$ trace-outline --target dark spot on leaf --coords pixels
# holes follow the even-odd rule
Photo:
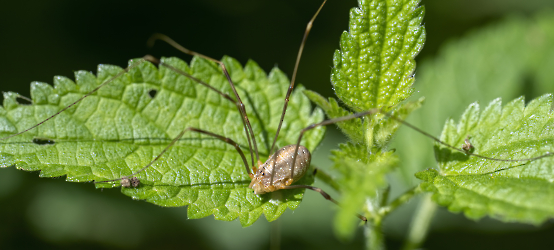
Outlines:
[[[154,98],[157,94],[157,90],[155,89],[151,89],[148,93],[151,98]]]
[[[51,145],[55,144],[55,141],[53,140],[41,138],[34,138],[33,140],[33,144],[34,143],[38,145]]]

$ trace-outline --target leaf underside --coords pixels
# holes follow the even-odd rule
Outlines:
[[[439,167],[439,171],[432,169],[420,172],[416,176],[425,181],[421,186],[426,190],[434,193],[432,199],[454,212],[463,212],[468,217],[477,219],[487,215],[505,221],[514,221],[538,224],[554,216],[554,157],[548,157],[533,161],[511,162],[493,161],[466,155],[441,146],[435,146],[435,152]],[[502,107],[500,99],[493,100],[481,113],[477,103],[470,105],[457,125],[452,119],[445,124],[441,139],[451,145],[462,145],[468,136],[476,154],[502,159],[526,159],[554,152],[554,117],[551,111],[552,103],[552,95],[548,94],[533,100],[526,106],[523,97],[514,100]]]
[[[187,127],[197,127],[232,139],[240,144],[250,164],[249,150],[240,114],[234,103],[211,90],[163,66],[158,69],[150,63],[141,63],[71,108],[32,130],[0,143],[0,166],[6,167],[14,165],[19,169],[40,172],[41,177],[67,176],[67,182],[86,182],[116,179],[139,170],[155,158],[171,140]],[[122,188],[122,193],[137,199],[168,207],[189,206],[187,212],[189,218],[202,218],[213,214],[216,219],[229,221],[238,218],[243,226],[252,225],[263,212],[269,221],[277,219],[287,208],[296,209],[303,196],[303,189],[283,190],[263,195],[256,195],[248,187],[250,181],[241,158],[234,147],[214,138],[188,131],[163,157],[146,170],[136,175],[141,183],[138,188]],[[75,72],[76,84],[70,79],[58,76],[54,78],[54,88],[48,84],[35,82],[31,84],[32,106],[17,103],[18,94],[9,92],[4,95],[5,99],[0,111],[0,137],[20,132],[42,121],[78,99],[108,79],[121,72],[121,68],[109,65],[99,65],[97,76],[85,71]],[[276,131],[289,81],[281,71],[274,67],[269,76],[254,62],[250,60],[244,68],[235,60],[225,56],[223,60],[244,103],[258,143],[261,160],[267,159],[269,148]],[[277,146],[295,144],[301,129],[323,119],[323,113],[318,107],[312,112],[310,102],[301,92],[302,86],[292,94]],[[234,97],[224,76],[216,64],[195,57],[189,66],[178,58],[163,58],[163,62],[187,73]],[[324,127],[305,133],[302,144],[313,151],[324,135]],[[310,171],[299,183],[308,185],[314,182]],[[97,188],[118,187],[120,182],[95,184]],[[32,142],[37,138],[50,140],[55,143],[40,145]],[[150,96],[155,89],[155,97]]]

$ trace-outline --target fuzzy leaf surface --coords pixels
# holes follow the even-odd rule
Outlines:
[[[418,173],[417,177],[425,181],[422,187],[434,193],[433,200],[455,212],[464,212],[469,218],[480,218],[486,215],[505,221],[514,221],[538,224],[554,216],[554,157],[548,157],[533,161],[513,162],[493,161],[471,156],[437,145],[435,151],[440,171],[431,169]],[[447,121],[440,139],[451,145],[461,145],[468,136],[476,154],[501,159],[523,159],[535,157],[554,151],[554,117],[551,111],[552,95],[548,94],[531,101],[526,107],[523,97],[514,100],[503,107],[500,99],[493,100],[481,113],[477,103],[470,105],[457,125],[453,120]]]
[[[85,182],[115,179],[133,173],[153,160],[174,137],[187,127],[195,127],[228,137],[239,143],[250,161],[248,146],[240,114],[234,104],[220,95],[165,67],[157,68],[149,63],[142,63],[71,108],[33,130],[0,143],[0,166],[7,167],[15,165],[19,170],[40,171],[40,177],[67,176],[67,182]],[[255,195],[248,187],[250,181],[241,158],[234,147],[213,138],[188,131],[162,158],[145,171],[137,175],[141,183],[138,188],[122,188],[123,194],[162,206],[174,207],[188,205],[188,218],[202,218],[213,214],[216,219],[229,221],[238,218],[243,226],[252,225],[263,212],[269,221],[276,220],[288,207],[295,210],[303,196],[303,190],[285,190],[264,195]],[[66,77],[54,77],[54,87],[44,83],[31,83],[32,106],[19,104],[16,93],[6,93],[3,105],[0,109],[0,136],[6,136],[24,130],[56,113],[105,81],[124,70],[116,66],[99,65],[97,75],[84,71],[75,72],[76,84]],[[234,59],[225,56],[224,61],[244,103],[257,140],[262,162],[267,158],[271,139],[275,133],[289,81],[281,71],[275,68],[268,76],[254,61],[249,61],[244,68]],[[277,145],[282,146],[295,143],[301,129],[324,118],[320,108],[312,112],[310,102],[301,92],[301,86],[291,97],[287,114]],[[224,76],[216,64],[197,58],[193,59],[190,66],[177,58],[163,58],[163,62],[187,73],[234,97]],[[324,132],[323,128],[307,133],[301,143],[312,151],[322,138]],[[97,188],[118,187],[118,183],[97,183]],[[313,183],[313,176],[307,174],[300,182],[307,185]],[[38,138],[55,143],[39,145],[32,141]],[[152,98],[152,89],[157,93]]]
[[[393,106],[409,97],[413,91],[412,86],[414,80],[413,75],[415,68],[414,58],[422,49],[425,39],[425,29],[421,24],[424,14],[424,7],[418,7],[420,0],[404,0],[400,1],[386,0],[360,0],[358,8],[353,8],[350,13],[349,31],[342,34],[340,41],[340,50],[336,50],[333,59],[334,67],[331,74],[331,79],[338,97],[353,110],[358,111]]]

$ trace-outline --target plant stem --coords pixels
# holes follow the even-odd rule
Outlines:
[[[387,189],[380,190],[375,200],[369,199],[366,205],[367,213],[373,214],[368,221],[364,233],[366,240],[366,248],[372,250],[385,250],[384,237],[382,230],[382,221],[388,214],[407,202],[416,195],[423,191],[421,189],[419,185],[410,189],[385,206],[390,190],[390,185]],[[379,212],[376,212],[376,207]]]
[[[366,249],[371,250],[385,250],[384,237],[382,230],[382,222],[380,218],[376,218],[367,222],[364,233],[366,240]]]
[[[388,201],[389,196],[391,188],[390,184],[382,191],[381,200],[379,206],[382,207],[386,206],[386,205]]]
[[[408,238],[403,247],[404,250],[409,250],[418,248],[424,241],[427,235],[430,224],[437,207],[437,206],[431,199],[431,194],[425,194],[422,199],[414,216],[410,224],[410,230]]]
[[[422,191],[418,185],[410,189],[403,194],[401,195],[391,202],[386,206],[382,206],[379,211],[379,215],[382,219],[383,218],[400,206],[404,204],[416,195],[420,193]]]

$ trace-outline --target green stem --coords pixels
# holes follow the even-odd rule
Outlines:
[[[416,195],[423,191],[421,189],[419,185],[410,189],[385,206],[390,191],[390,187],[380,191],[382,196],[373,202],[369,199],[367,206],[370,207],[374,207],[379,206],[378,212],[374,214],[371,218],[367,223],[364,234],[366,238],[366,245],[367,249],[374,250],[385,250],[384,237],[382,230],[382,220],[391,212],[405,203]],[[377,200],[379,204],[373,204],[377,202]]]
[[[391,188],[390,184],[382,191],[381,200],[379,206],[379,207],[383,207],[387,204]]]
[[[385,250],[384,237],[382,230],[382,222],[380,219],[376,218],[367,222],[364,233],[366,240],[366,249],[371,250]]]
[[[431,199],[431,194],[425,194],[422,199],[414,216],[410,224],[410,230],[408,238],[403,247],[404,250],[409,250],[419,248],[426,238],[431,221],[436,210],[437,206]]]
[[[379,215],[382,219],[383,218],[396,209],[400,206],[404,204],[416,195],[420,193],[422,191],[419,185],[410,189],[403,194],[401,195],[391,202],[386,206],[382,206],[379,211]]]

